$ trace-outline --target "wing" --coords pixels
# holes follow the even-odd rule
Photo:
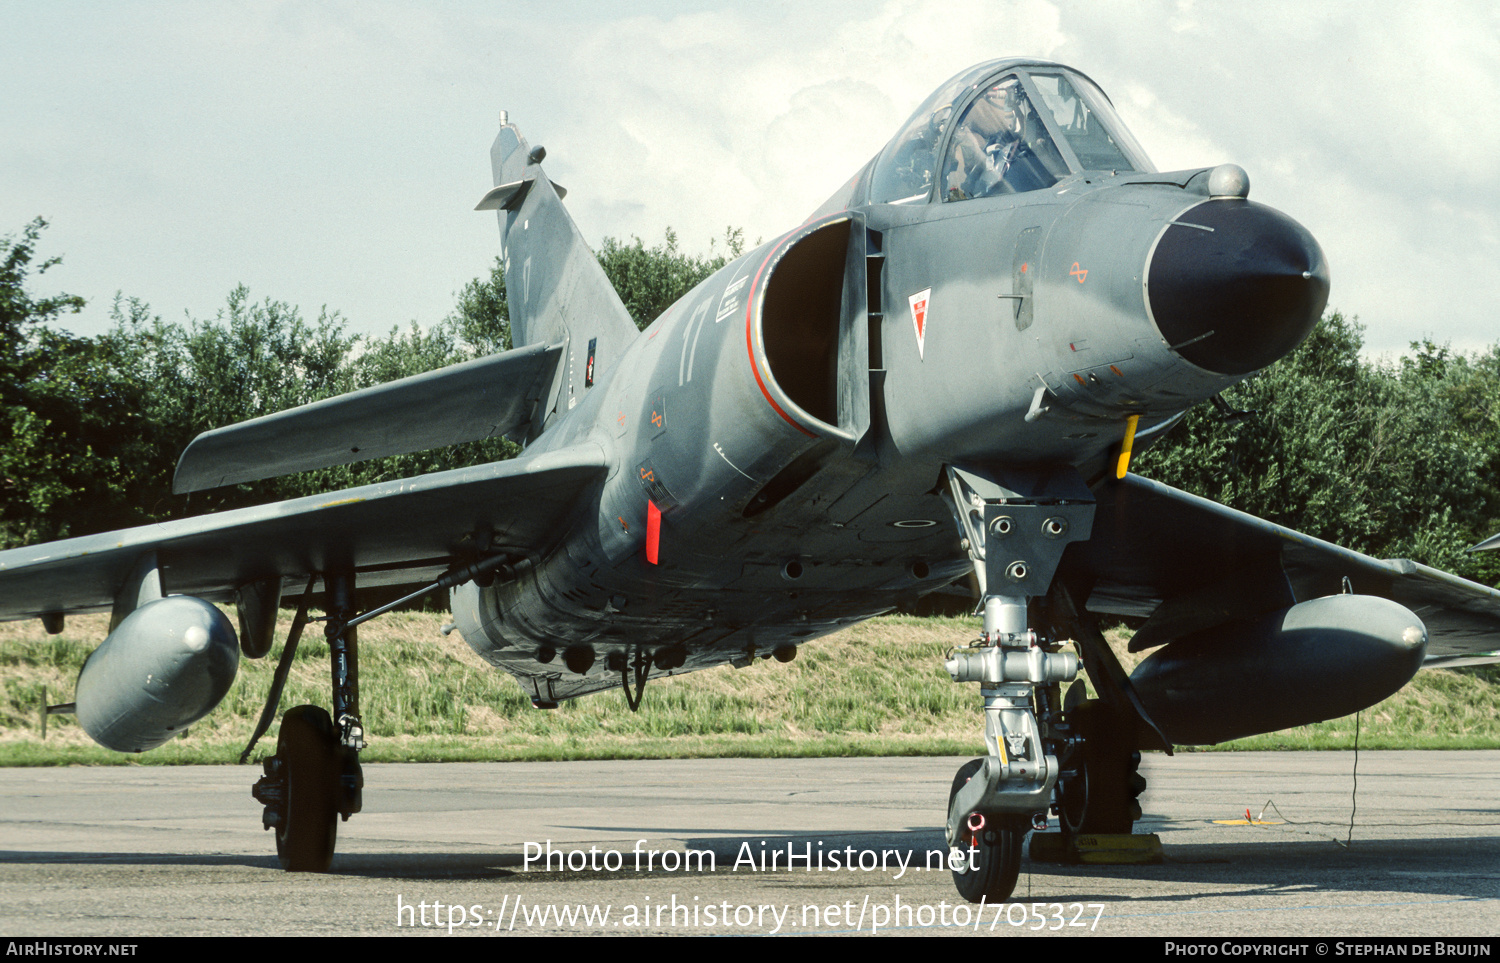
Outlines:
[[[1500,662],[1500,591],[1406,560],[1378,560],[1132,474],[1121,481],[1100,486],[1092,540],[1070,548],[1066,565],[1069,578],[1092,585],[1087,604],[1090,610],[1149,618],[1132,640],[1131,650],[1140,650],[1232,621],[1251,618],[1303,601],[1347,591],[1386,597],[1405,606],[1422,618],[1431,636],[1425,664],[1448,666]]]
[[[156,552],[164,592],[227,602],[237,586],[277,576],[294,577],[353,567],[361,586],[419,585],[442,573],[454,560],[482,552],[537,555],[559,539],[591,489],[603,479],[608,465],[603,450],[587,444],[510,460],[270,504],[0,552],[0,621],[108,609],[144,554]]]
[[[202,433],[181,454],[174,479],[173,492],[183,493],[515,433],[529,426],[545,393],[551,388],[563,345],[533,345],[432,371]]]

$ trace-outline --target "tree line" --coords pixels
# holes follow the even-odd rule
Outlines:
[[[1314,536],[1380,558],[1408,558],[1493,585],[1500,581],[1500,552],[1467,554],[1468,547],[1500,530],[1500,343],[1476,353],[1456,352],[1427,340],[1412,343],[1408,352],[1394,361],[1362,358],[1363,330],[1357,322],[1331,310],[1303,344],[1281,361],[1223,394],[1229,408],[1254,414],[1230,417],[1209,403],[1194,407],[1168,437],[1138,459],[1132,469],[1146,476]]]
[[[65,294],[39,298],[30,292],[59,258],[39,258],[38,247],[47,223],[39,219],[0,241],[0,549],[322,492],[508,458],[516,447],[504,439],[487,440],[182,495],[170,493],[177,457],[197,433],[511,348],[503,269],[498,258],[488,275],[467,283],[444,318],[372,336],[351,333],[343,316],[325,310],[310,320],[295,306],[235,287],[213,317],[166,321],[141,299],[116,295],[108,332],[91,338],[72,335],[60,324],[85,306],[82,298]],[[687,254],[669,229],[660,244],[606,239],[598,254],[601,264],[640,327],[743,250],[742,235],[732,230],[705,255]]]
[[[84,305],[75,295],[36,296],[30,290],[58,259],[37,256],[46,222],[38,220],[0,242],[0,548],[304,495],[508,457],[515,449],[505,440],[483,441],[180,496],[171,494],[171,478],[179,452],[202,431],[510,348],[502,265],[466,285],[445,318],[376,336],[351,334],[343,316],[325,311],[309,320],[294,306],[235,288],[213,317],[166,321],[138,298],[115,297],[109,332],[92,338],[72,335],[60,323]],[[1213,405],[1201,404],[1132,467],[1141,474],[1376,557],[1407,557],[1492,584],[1500,580],[1500,553],[1466,554],[1466,547],[1500,530],[1500,344],[1470,354],[1422,340],[1396,361],[1366,359],[1358,322],[1331,311],[1306,342],[1284,360],[1224,394],[1231,408],[1252,414],[1229,416]],[[640,327],[744,249],[738,230],[702,255],[685,253],[670,229],[658,245],[605,239],[598,259]]]

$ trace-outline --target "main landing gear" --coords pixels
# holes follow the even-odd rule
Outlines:
[[[315,705],[301,705],[287,711],[281,720],[276,753],[263,761],[264,774],[251,790],[255,799],[263,804],[263,828],[274,830],[279,861],[283,869],[294,872],[327,872],[334,854],[338,822],[361,810],[363,780],[357,752],[364,746],[364,730],[359,716],[356,629],[347,623],[353,614],[353,578],[345,576],[327,578],[328,612],[326,629],[332,666],[334,715]],[[306,618],[306,594],[295,620],[276,674],[266,712],[251,747],[264,730],[274,709]]]
[[[1136,798],[1145,787],[1145,780],[1137,772],[1142,757],[1130,738],[1131,727],[1098,700],[1088,700],[1067,712],[1068,726],[1073,730],[1075,747],[1060,776],[1057,788],[1057,811],[1064,835],[1071,836],[1130,833],[1134,822],[1141,817],[1141,808]]]
[[[955,650],[945,665],[955,682],[980,682],[988,756],[966,763],[955,777],[949,799],[946,835],[956,888],[969,902],[1008,900],[1018,879],[1022,844],[1030,828],[1045,828],[1055,798],[1065,836],[1126,833],[1141,813],[1134,800],[1144,783],[1137,774],[1136,719],[1098,701],[1077,701],[1065,712],[1061,686],[1078,678],[1080,656],[1063,651],[1054,622],[1070,623],[1091,676],[1115,693],[1129,688],[1092,621],[1080,632],[1081,617],[1059,583],[1060,607],[1047,604],[1065,546],[1089,538],[1095,500],[1075,472],[996,472],[985,476],[950,467],[948,475],[955,514],[982,587],[983,634],[975,644]]]
[[[334,852],[338,823],[361,811],[363,780],[358,753],[366,745],[359,707],[356,625],[434,591],[446,590],[470,581],[489,586],[496,577],[514,578],[515,572],[504,555],[494,555],[465,564],[456,564],[431,584],[361,614],[355,612],[355,579],[351,571],[310,576],[280,658],[265,706],[255,732],[239,760],[245,762],[271,723],[308,615],[309,600],[320,576],[325,586],[325,632],[330,651],[333,714],[313,704],[294,707],[283,716],[276,753],[264,761],[264,774],[251,790],[254,798],[263,804],[263,828],[274,829],[281,867],[289,871],[325,872],[329,868]]]
[[[265,775],[255,788],[255,797],[265,804],[264,820],[275,832],[278,857],[284,870],[303,872],[323,872],[328,869],[334,853],[339,812],[338,745],[328,713],[319,706],[305,705],[291,709],[282,718],[276,754],[264,761]]]

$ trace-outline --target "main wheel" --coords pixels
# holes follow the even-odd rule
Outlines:
[[[296,872],[325,872],[329,868],[335,849],[338,818],[339,774],[337,744],[329,714],[319,706],[302,705],[285,712],[280,726],[277,755],[281,758],[286,787],[285,809],[275,831],[278,856],[284,870]]]
[[[1144,781],[1136,772],[1140,757],[1128,737],[1129,727],[1116,717],[1099,700],[1088,700],[1066,713],[1068,722],[1084,742],[1060,779],[1058,789],[1060,822],[1064,833],[1071,835],[1098,834],[1128,834],[1141,813],[1135,797],[1144,787]]]
[[[1008,900],[1014,890],[1019,874],[1021,854],[1028,823],[1026,817],[1014,814],[989,814],[984,817],[984,826],[977,832],[970,830],[967,819],[961,828],[957,847],[965,851],[963,869],[952,868],[955,886],[962,897],[972,903],[999,903]],[[958,770],[950,791],[949,811],[958,792],[981,768],[983,760],[972,760]]]

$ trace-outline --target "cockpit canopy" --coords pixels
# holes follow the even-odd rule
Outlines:
[[[869,201],[884,203],[918,203],[937,197],[947,202],[1043,189],[1074,173],[1099,170],[1151,172],[1155,169],[1113,110],[1108,98],[1085,76],[1060,65],[1031,62],[1001,61],[984,64],[948,81],[923,103],[881,153],[871,175]]]

